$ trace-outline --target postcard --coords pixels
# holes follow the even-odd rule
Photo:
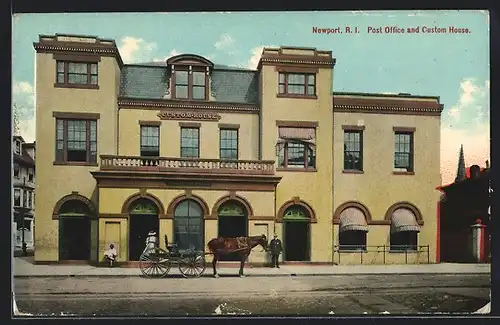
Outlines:
[[[13,298],[14,315],[26,317],[166,316],[269,315],[296,316],[464,314],[489,313],[491,252],[490,247],[490,132],[489,15],[487,11],[220,12],[158,13],[16,14],[13,18],[13,139],[13,217],[12,230],[14,277]]]

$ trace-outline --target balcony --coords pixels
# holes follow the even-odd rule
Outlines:
[[[152,157],[126,156],[104,155],[100,155],[100,171],[129,171],[142,172],[202,174],[230,174],[263,176],[274,175],[275,171],[275,161],[240,160],[232,161],[226,161],[218,159],[201,159],[179,158]]]

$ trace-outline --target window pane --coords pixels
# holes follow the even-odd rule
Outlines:
[[[308,85],[315,85],[315,75],[309,75],[308,78]]]
[[[291,94],[305,94],[305,86],[298,85],[294,85],[288,84],[288,93]]]
[[[92,141],[96,141],[97,125],[97,121],[90,121],[90,140]]]
[[[285,147],[284,144],[278,144],[277,147],[278,165],[278,166],[283,167],[285,167],[285,163],[284,158]]]
[[[97,85],[98,81],[98,79],[96,75],[92,75],[91,78],[91,84],[93,85]]]
[[[176,71],[175,74],[175,81],[176,85],[188,85],[188,72],[186,71]]]
[[[291,84],[305,84],[305,75],[303,74],[289,74],[288,77],[288,83]]]
[[[280,94],[284,94],[285,92],[285,86],[284,84],[280,84],[279,87],[279,92]]]
[[[315,95],[315,87],[313,86],[308,86],[308,93],[306,94],[311,95]]]
[[[159,156],[159,126],[141,126],[141,145],[140,149],[141,153],[141,156]]]
[[[220,129],[220,158],[230,160],[238,159],[238,130]]]
[[[68,83],[75,84],[87,84],[87,74],[69,74],[68,77]]]
[[[189,201],[182,201],[175,209],[174,213],[174,217],[188,217],[189,205]],[[182,222],[183,221],[179,220],[181,225]],[[177,224],[177,221],[176,222]]]
[[[86,121],[81,121],[69,120],[67,121],[68,127],[68,150],[75,150],[86,151]]]
[[[279,83],[285,83],[285,74],[283,73],[279,73]]]
[[[58,119],[56,123],[57,125],[56,130],[57,128],[57,132],[56,139],[59,140],[63,140],[64,130],[64,124],[63,120]]]
[[[60,73],[64,73],[64,62],[58,61],[57,64],[57,72]]]
[[[192,72],[193,80],[193,85],[204,86],[205,86],[205,79],[206,81],[205,73],[203,72],[198,72],[194,71],[196,72]]]
[[[199,158],[199,137],[198,139],[199,131],[197,128],[181,128],[181,157],[188,158]]]
[[[175,94],[176,98],[188,98],[188,86],[175,86]]]
[[[95,64],[91,64],[91,74],[96,75],[97,73],[97,64],[93,63]]]
[[[193,95],[193,99],[205,99],[205,87],[203,86],[193,86],[192,91],[193,89],[192,97]]]
[[[57,76],[57,83],[62,84],[60,83],[64,83],[64,74],[62,73],[58,73]]]
[[[314,146],[310,146],[310,148],[308,148],[308,167],[311,168],[315,168],[316,155],[316,151]]]
[[[72,62],[68,63],[68,69],[69,73],[87,74],[87,64],[85,63],[75,63]]]
[[[290,167],[305,167],[305,157],[304,153],[305,149],[303,144],[295,143],[288,143],[288,148],[287,152],[288,156],[287,166]]]

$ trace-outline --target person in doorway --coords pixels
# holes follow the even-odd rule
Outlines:
[[[282,245],[281,241],[276,234],[274,234],[274,238],[270,241],[269,247],[271,255],[271,267],[274,268],[276,267],[279,268],[279,255],[281,254],[282,250]]]
[[[107,261],[108,259],[109,265],[111,268],[116,260],[117,254],[117,251],[114,245],[115,244],[110,244],[109,247],[109,249],[105,251],[104,256]]]

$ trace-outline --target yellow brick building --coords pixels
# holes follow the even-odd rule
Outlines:
[[[437,97],[396,96],[332,93],[334,61],[332,52],[308,48],[285,47],[264,49],[256,71],[218,65],[198,55],[186,54],[171,57],[166,62],[137,65],[124,64],[114,41],[94,37],[56,34],[40,37],[34,45],[36,51],[37,179],[36,200],[37,222],[35,262],[77,261],[98,262],[109,243],[117,245],[119,261],[136,261],[143,249],[145,237],[150,230],[157,230],[164,246],[163,236],[182,247],[204,250],[207,242],[216,236],[271,235],[276,232],[284,244],[283,260],[291,262],[359,263],[360,252],[364,252],[364,263],[419,262],[422,258],[417,245],[430,245],[430,262],[435,260],[437,187],[440,183],[439,166],[439,135],[441,106]],[[248,261],[258,264],[267,261],[266,253],[255,250]],[[393,245],[387,259],[370,248],[378,245]]]

